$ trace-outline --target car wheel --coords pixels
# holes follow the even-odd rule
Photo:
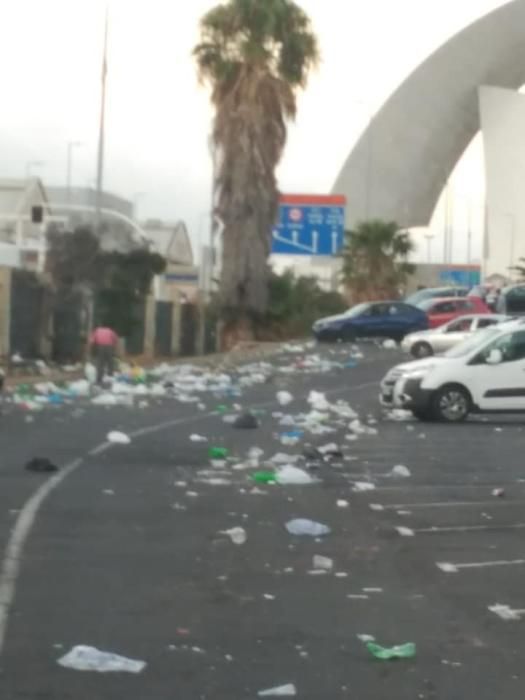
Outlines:
[[[411,349],[411,353],[414,357],[419,359],[428,357],[434,354],[432,348],[430,344],[424,341],[415,343]]]
[[[468,417],[471,407],[471,397],[465,388],[459,385],[446,385],[437,391],[434,396],[432,402],[432,412],[435,418],[443,422],[456,423],[462,422]]]

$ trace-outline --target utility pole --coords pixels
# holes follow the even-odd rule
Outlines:
[[[99,233],[101,228],[101,216],[104,168],[105,129],[106,93],[107,71],[108,40],[109,20],[109,4],[106,2],[105,14],[104,35],[101,90],[101,103],[99,127],[99,134],[96,187],[95,204],[95,216],[94,227],[95,233]]]

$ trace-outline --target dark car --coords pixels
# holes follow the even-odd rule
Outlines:
[[[423,302],[429,299],[438,298],[465,297],[470,292],[468,287],[450,286],[448,287],[444,287],[428,288],[422,289],[406,297],[405,302],[415,306],[419,306]]]
[[[360,338],[390,338],[399,341],[411,332],[428,329],[428,319],[425,312],[404,302],[392,301],[379,301],[359,304],[343,314],[318,320],[313,327],[314,336],[320,341],[335,341],[339,340],[350,341]]]

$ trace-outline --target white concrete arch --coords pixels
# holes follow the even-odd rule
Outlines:
[[[359,221],[371,218],[394,220],[404,227],[428,226],[445,183],[464,152],[480,128],[478,86],[491,85],[516,90],[525,83],[525,0],[513,0],[458,33],[417,68],[393,94],[375,116],[349,156],[335,183],[333,192],[347,196],[347,227],[352,227]]]

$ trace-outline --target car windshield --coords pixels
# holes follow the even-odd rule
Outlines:
[[[346,312],[344,316],[351,317],[355,317],[359,316],[371,307],[369,303],[362,303],[353,307]]]
[[[483,345],[493,337],[497,336],[500,330],[497,326],[495,327],[490,327],[477,333],[473,334],[473,336],[460,343],[445,353],[444,356],[450,358],[457,358],[465,356]]]

